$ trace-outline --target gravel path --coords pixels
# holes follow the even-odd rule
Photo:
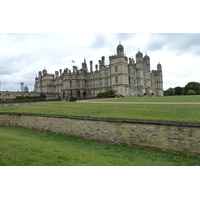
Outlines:
[[[110,102],[106,101],[90,100],[81,100],[76,102],[91,103],[109,103],[114,104],[112,103],[117,104],[190,104],[195,105],[200,104],[200,102]]]

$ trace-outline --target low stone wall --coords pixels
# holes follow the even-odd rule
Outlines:
[[[83,137],[87,139],[98,140],[109,142],[117,144],[125,144],[131,146],[135,146],[150,147],[157,148],[162,150],[180,152],[188,154],[196,155],[200,155],[200,124],[190,123],[161,122],[157,121],[146,121],[132,120],[104,119],[98,118],[76,117],[63,116],[47,115],[27,114],[13,113],[0,113],[0,125],[7,126],[17,126],[36,129],[58,133],[62,134],[78,136]]]
[[[48,101],[50,102],[46,101],[42,101],[44,102],[31,102],[17,103],[0,103],[0,107],[16,106],[25,105],[29,105],[40,104],[53,103],[57,103],[61,101]]]

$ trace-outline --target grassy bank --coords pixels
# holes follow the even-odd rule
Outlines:
[[[42,104],[22,106],[4,107],[0,107],[0,112],[9,112],[26,113],[49,114],[61,115],[76,116],[98,117],[105,118],[118,118],[133,119],[156,120],[167,121],[200,122],[199,114],[200,110],[200,105],[170,105],[158,105],[154,104],[152,105],[142,104],[138,105],[132,104],[113,104],[111,103],[105,104],[73,102],[73,103],[66,102],[58,103],[46,104]]]
[[[200,95],[183,95],[181,96],[171,96],[155,97],[137,97],[121,98],[116,98],[100,100],[100,101],[117,102],[200,102]]]
[[[164,152],[157,150],[147,148],[133,147],[128,147],[128,146],[108,144],[100,141],[92,141],[72,136],[57,135],[53,133],[34,130],[25,129],[17,127],[4,127],[0,126],[0,165],[3,166],[169,166],[200,166],[200,158],[198,157],[169,152]]]

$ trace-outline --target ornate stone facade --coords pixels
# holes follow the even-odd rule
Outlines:
[[[55,70],[55,74],[48,74],[46,69],[38,73],[38,77],[35,78],[34,92],[55,93],[63,98],[78,97],[96,97],[99,92],[103,92],[106,90],[111,88],[117,90],[117,95],[121,95],[127,97],[142,96],[146,95],[148,96],[152,95],[152,93],[156,96],[163,96],[163,84],[162,67],[160,63],[157,66],[157,70],[150,70],[150,58],[147,54],[143,56],[142,52],[138,51],[136,55],[136,61],[132,58],[127,58],[124,53],[124,48],[120,43],[117,47],[117,54],[113,56],[109,56],[109,65],[105,65],[105,57],[103,56],[99,61],[99,65],[95,65],[95,69],[93,69],[93,61],[90,61],[89,71],[85,58],[80,70],[78,70],[77,66],[73,66],[73,71],[69,70],[68,68],[64,69],[64,73],[60,68],[60,72]]]

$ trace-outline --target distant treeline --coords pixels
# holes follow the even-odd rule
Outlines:
[[[182,87],[178,86],[174,88],[171,87],[164,91],[164,96],[168,96],[181,95],[199,95],[200,93],[200,83],[198,82],[190,82],[186,84],[185,87]]]

